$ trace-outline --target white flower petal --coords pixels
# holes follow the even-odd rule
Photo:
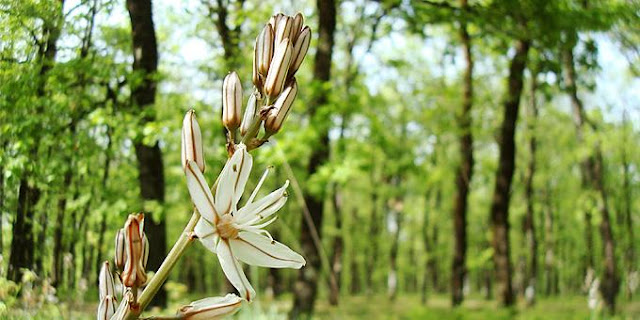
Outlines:
[[[277,212],[286,203],[287,199],[286,189],[287,189],[289,183],[288,179],[283,186],[257,201],[246,205],[243,208],[239,209],[235,217],[238,224],[244,224],[254,220],[256,222],[267,218]]]
[[[214,206],[213,197],[204,176],[194,161],[188,161],[188,164],[185,169],[187,182],[187,186],[193,202],[202,217],[211,222],[217,221],[216,211]]]
[[[293,268],[298,269],[305,265],[306,261],[302,256],[295,252],[285,245],[270,239],[268,237],[254,233],[245,231],[241,231],[236,239],[229,240],[232,251],[236,258],[245,263],[258,266],[274,268]]]
[[[249,282],[242,268],[234,256],[227,240],[222,239],[218,244],[217,249],[217,254],[224,273],[233,286],[237,289],[241,296],[248,301],[252,301],[256,294],[255,291]]]
[[[198,221],[194,229],[194,233],[198,236],[199,241],[209,250],[214,253],[216,253],[216,248],[219,237],[217,234],[217,231],[210,222],[201,217]]]
[[[236,145],[236,150],[232,157],[227,162],[220,175],[220,179],[216,189],[215,202],[216,208],[220,215],[227,213],[231,213],[234,209],[243,192],[252,167],[252,156],[246,151],[246,147],[242,144]]]

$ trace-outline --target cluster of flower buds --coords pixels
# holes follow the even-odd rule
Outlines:
[[[110,269],[109,261],[105,261],[102,266],[99,276],[99,299],[100,299],[97,316],[97,320],[106,320],[112,317],[116,310],[116,305],[117,301],[115,291],[114,279]]]
[[[280,130],[292,106],[298,91],[295,75],[302,63],[310,45],[311,37],[311,31],[309,27],[304,25],[303,15],[299,13],[292,17],[282,14],[278,14],[273,16],[257,38],[254,50],[253,69],[253,83],[255,87],[248,101],[243,117],[242,112],[242,89],[240,79],[235,72],[230,73],[223,81],[223,113],[222,120],[229,133],[229,144],[233,145],[235,141],[236,131],[239,127],[242,142],[246,144],[249,150],[259,147],[272,135]],[[264,136],[257,138],[261,127],[264,127]]]
[[[124,228],[119,231],[116,238],[116,264],[118,268],[122,268],[121,279],[124,286],[128,288],[139,287],[145,284],[147,279],[145,270],[148,257],[148,241],[143,231],[144,225],[144,214],[140,213],[138,214],[130,214],[126,222]]]

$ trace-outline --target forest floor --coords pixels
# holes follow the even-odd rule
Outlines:
[[[591,312],[587,307],[587,299],[581,296],[559,297],[540,300],[533,308],[526,308],[523,303],[512,309],[499,308],[496,302],[473,298],[467,299],[462,307],[454,309],[450,308],[448,296],[431,296],[427,304],[421,304],[419,296],[411,295],[399,296],[394,303],[383,296],[368,297],[364,296],[342,297],[341,303],[338,307],[330,306],[326,300],[318,300],[315,319],[326,319],[407,320],[411,319],[474,320],[479,319],[554,320],[584,320],[607,319],[615,320],[640,319],[640,300],[621,302],[617,315],[610,317]],[[38,320],[61,319],[95,319],[94,312],[96,305],[85,303],[60,303],[44,305],[39,308],[9,310],[3,317],[0,309],[0,319],[15,320],[31,319]],[[233,319],[242,320],[257,319],[255,320],[286,319],[286,313],[289,309],[291,299],[285,296],[281,299],[269,301],[265,300],[256,302],[249,307],[244,307]],[[167,310],[176,310],[178,305],[172,306]],[[165,311],[161,314],[171,314],[171,312]]]

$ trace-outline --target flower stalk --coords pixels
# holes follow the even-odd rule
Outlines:
[[[204,177],[205,164],[201,131],[193,110],[188,111],[183,120],[181,159],[190,196],[195,208],[183,231],[153,277],[147,278],[146,267],[149,245],[144,230],[144,214],[130,215],[125,226],[116,233],[115,268],[125,288],[119,307],[115,309],[116,298],[112,283],[113,276],[107,262],[101,272],[99,319],[137,320],[167,279],[170,273],[191,243],[196,239],[217,256],[224,273],[240,294],[201,299],[181,308],[175,316],[149,317],[143,319],[218,319],[235,313],[244,301],[251,302],[257,294],[242,270],[240,263],[273,268],[302,268],[306,262],[304,258],[285,245],[274,240],[265,228],[275,220],[277,211],[286,204],[288,180],[283,186],[260,199],[255,200],[269,170],[265,172],[246,203],[239,209],[239,202],[252,169],[253,157],[247,152],[261,146],[273,135],[280,130],[291,108],[297,94],[296,73],[308,49],[311,34],[300,13],[293,17],[280,14],[273,16],[256,40],[253,63],[253,79],[254,87],[243,116],[241,82],[235,71],[226,76],[223,84],[222,121],[227,131],[227,148],[229,156],[224,167],[211,188]],[[264,127],[264,134],[259,136]]]

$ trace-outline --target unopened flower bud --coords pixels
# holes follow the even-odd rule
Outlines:
[[[99,278],[99,297],[101,301],[108,296],[115,296],[115,289],[113,276],[111,272],[109,262],[105,261],[102,266],[100,271]]]
[[[277,13],[279,14],[274,15],[270,18],[269,23],[274,31],[276,30],[278,22],[282,19],[285,15],[281,13]]]
[[[270,110],[265,121],[264,125],[265,131],[269,134],[274,134],[280,130],[289,112],[297,94],[297,84],[294,78],[284,90],[278,98],[275,103],[273,109]]]
[[[247,105],[240,128],[241,135],[244,136],[248,131],[254,120],[256,112],[257,100],[255,94],[252,94],[249,98]]]
[[[290,39],[295,42],[298,37],[300,33],[304,23],[304,19],[302,14],[299,12],[294,16],[293,21],[293,27],[292,27]]]
[[[293,18],[287,16],[283,16],[277,23],[276,27],[274,30],[275,35],[274,36],[274,42],[277,44],[281,42],[285,39],[289,38],[292,40],[294,40],[290,38],[294,23]]]
[[[195,161],[202,173],[205,171],[205,164],[203,152],[202,136],[199,124],[198,124],[194,110],[189,110],[184,117],[182,131],[182,165],[185,169],[188,161]]]
[[[122,282],[125,287],[138,287],[143,285],[146,281],[146,275],[143,264],[143,237],[144,215],[141,213],[136,215],[130,214],[124,228],[125,237],[126,259],[124,269],[122,273]]]
[[[270,24],[266,24],[262,31],[256,40],[256,43],[254,51],[257,70],[262,76],[266,77],[273,54],[274,46],[274,33],[272,28]]]
[[[108,320],[115,314],[117,301],[115,297],[113,296],[106,296],[100,300],[100,303],[98,309],[97,316],[97,320]]]
[[[282,90],[284,84],[287,77],[287,74],[292,55],[292,47],[290,39],[287,38],[276,45],[274,56],[270,65],[267,77],[264,86],[264,93],[270,97],[275,97],[279,95]]]
[[[291,77],[295,74],[303,62],[309,48],[311,39],[311,31],[309,27],[305,26],[300,33],[297,39],[293,48],[293,52],[288,73],[288,76]]]
[[[224,297],[211,297],[195,301],[186,306],[181,307],[177,314],[182,317],[180,319],[191,320],[212,320],[219,319],[231,315],[237,311],[241,305],[242,299],[234,294],[228,294]]]
[[[241,122],[242,92],[241,82],[236,72],[232,72],[225,77],[223,84],[223,93],[222,97],[223,111],[222,120],[225,127],[231,132],[238,128]]]
[[[126,251],[125,236],[124,229],[122,228],[117,231],[115,239],[115,259],[114,257],[115,267],[119,270],[123,271],[126,260]]]

